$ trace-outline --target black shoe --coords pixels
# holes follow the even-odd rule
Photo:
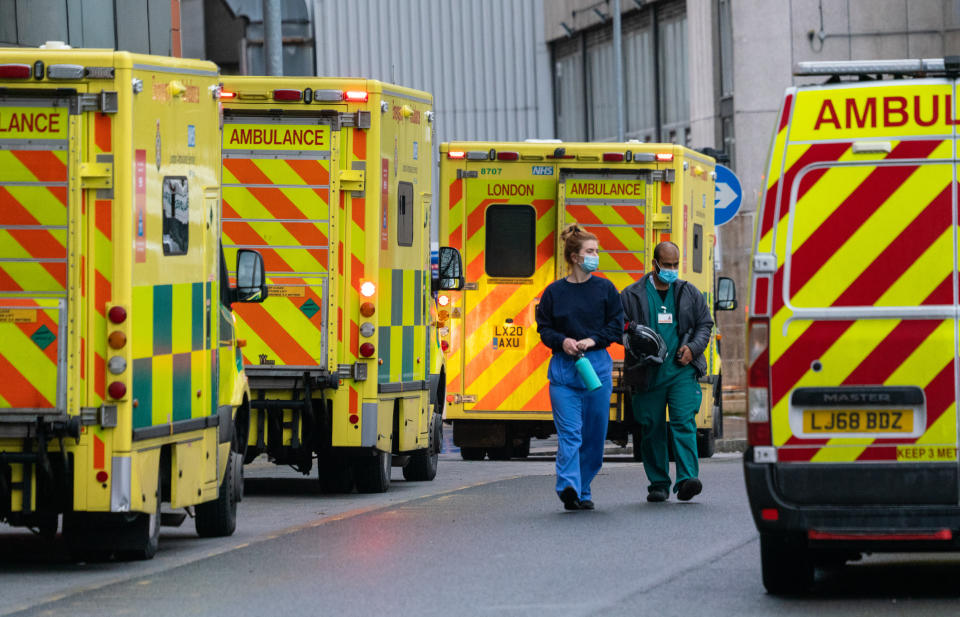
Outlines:
[[[696,478],[692,478],[683,481],[680,483],[677,494],[677,498],[682,501],[688,501],[702,492],[702,484],[700,480]]]
[[[562,490],[559,496],[564,505],[565,509],[570,510],[577,510],[581,509],[581,504],[576,491],[573,487],[569,486]]]
[[[659,487],[656,487],[648,489],[647,502],[663,502],[667,500],[669,495],[667,489]]]
[[[595,505],[593,501],[588,499],[589,500],[582,500],[580,503],[580,509],[585,510],[595,510]]]

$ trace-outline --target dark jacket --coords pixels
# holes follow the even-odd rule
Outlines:
[[[704,353],[709,344],[712,330],[714,324],[707,304],[701,292],[692,284],[683,280],[679,280],[672,286],[677,314],[678,337],[682,340],[685,333],[691,332],[688,344],[693,357],[692,363],[699,378],[705,377],[707,370],[707,365]],[[638,281],[627,287],[621,294],[621,300],[627,320],[638,322],[655,329],[657,325],[652,322],[647,295],[648,278],[654,276],[652,272],[645,275]]]

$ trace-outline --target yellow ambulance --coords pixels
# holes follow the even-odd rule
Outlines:
[[[230,77],[224,79],[223,178],[223,243],[228,256],[240,249],[257,248],[264,256],[270,297],[263,303],[238,308],[238,332],[252,392],[247,461],[263,453],[272,461],[309,474],[315,457],[322,489],[329,492],[382,492],[389,488],[392,463],[401,467],[408,480],[433,480],[441,444],[444,377],[439,346],[430,333],[429,311],[433,302],[429,245],[433,136],[432,96],[428,93],[365,79]],[[437,285],[460,286],[460,260],[457,251],[444,247],[439,251],[443,271]]]
[[[957,81],[960,58],[937,60],[800,63],[795,71],[812,84],[788,88],[783,99],[758,212],[752,266],[748,332],[748,447],[744,459],[747,490],[760,541],[763,581],[771,593],[803,592],[812,582],[815,566],[842,563],[869,551],[955,550],[960,546],[960,477],[957,453],[958,345],[957,214]]]
[[[160,523],[181,523],[186,515],[159,511],[161,502],[192,510],[200,536],[232,534],[242,490],[241,464],[248,390],[233,332],[232,304],[264,297],[263,270],[259,255],[251,251],[238,255],[241,289],[227,286],[219,236],[220,163],[217,67],[212,63],[55,46],[47,49],[0,49],[0,339],[0,521],[56,534],[60,514],[67,543],[80,555],[150,558],[156,552]]]
[[[535,308],[546,285],[567,274],[558,232],[574,221],[598,237],[601,249],[599,275],[610,279],[620,290],[641,278],[650,264],[654,245],[672,239],[681,249],[680,277],[697,285],[713,308],[714,280],[714,159],[673,144],[512,142],[453,142],[440,145],[440,240],[462,251],[466,281],[464,291],[440,294],[438,323],[442,346],[448,349],[446,420],[453,424],[453,438],[465,460],[498,459],[527,456],[531,437],[544,438],[554,433],[546,374],[551,351],[541,343],[536,331]],[[697,417],[700,456],[711,456],[721,423],[720,366],[715,339],[707,350],[708,374],[702,381],[703,402]],[[619,384],[624,348],[611,346],[615,369],[608,438],[625,446],[629,435],[639,444],[639,426],[634,422],[627,389]]]

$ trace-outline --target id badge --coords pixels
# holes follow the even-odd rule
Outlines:
[[[668,312],[662,312],[657,314],[658,320],[658,324],[673,324],[673,314]]]

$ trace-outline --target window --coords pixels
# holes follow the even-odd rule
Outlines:
[[[611,41],[605,41],[588,48],[587,54],[588,64],[589,91],[592,100],[589,108],[591,140],[611,140],[616,138],[617,132],[616,110],[617,111],[616,97],[610,95],[616,91],[613,86],[615,82],[613,46]]]
[[[655,141],[657,119],[656,110],[654,58],[652,33],[650,26],[623,35],[624,56],[624,71],[626,103],[625,107],[626,125],[626,137],[649,141]]]
[[[690,137],[686,0],[660,0],[656,2],[637,2],[638,8],[625,13],[622,22],[622,42],[624,93],[625,137],[647,141],[670,141],[688,145]],[[568,36],[551,43],[554,85],[554,117],[557,137],[564,140],[601,141],[615,138],[617,132],[612,24],[607,20],[580,30],[568,29]]]
[[[413,195],[414,193],[412,184],[408,182],[398,182],[397,235],[397,241],[399,246],[413,246],[413,224],[414,214]]]
[[[555,59],[555,89],[555,111],[556,131],[558,138],[568,141],[586,141],[585,117],[582,55],[578,40],[570,42],[565,41],[556,46]]]
[[[670,142],[686,144],[686,136],[685,127],[689,125],[689,97],[688,93],[686,15],[682,14],[664,19],[658,23],[659,35],[660,80],[662,84],[661,97],[661,117],[664,134],[668,136]]]
[[[517,205],[497,204],[491,206],[486,210],[485,269],[488,277],[520,278],[532,276],[536,266],[536,213],[534,207],[527,205]]]
[[[692,264],[692,269],[694,273],[701,273],[703,270],[703,228],[701,224],[693,224],[693,231]]]
[[[719,14],[718,19],[719,39],[720,75],[721,97],[733,96],[733,45],[731,0],[719,0]]]
[[[186,177],[175,177],[167,176],[163,180],[162,208],[163,206],[162,239],[164,255],[184,255],[188,253],[189,231],[189,200],[188,181]]]

